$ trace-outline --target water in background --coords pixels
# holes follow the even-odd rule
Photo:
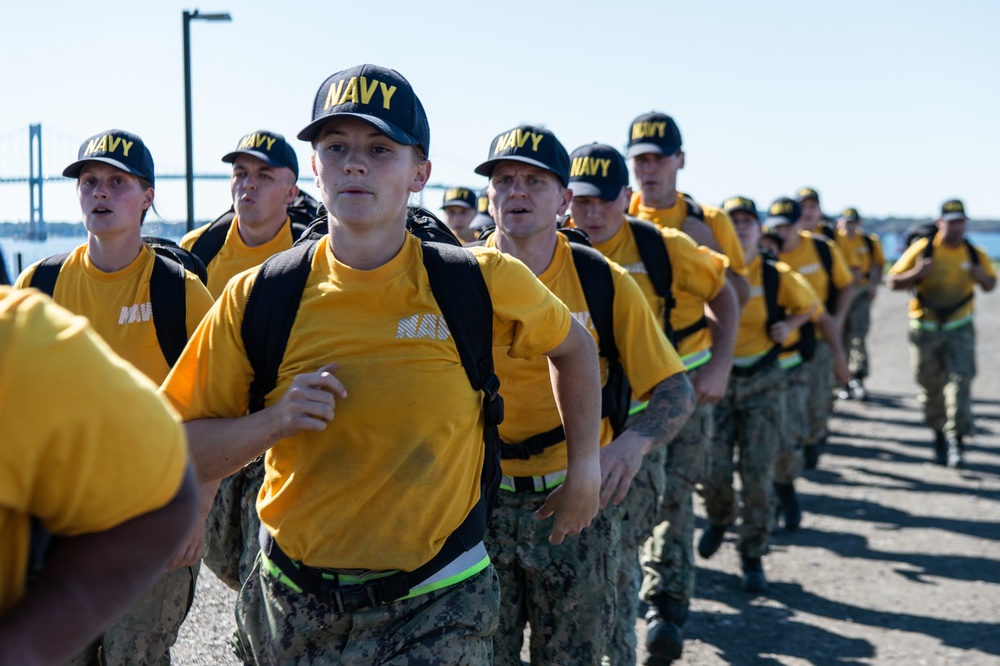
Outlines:
[[[20,255],[21,269],[26,268],[36,262],[49,256],[70,251],[78,246],[86,243],[87,238],[84,234],[79,236],[51,236],[44,241],[32,241],[21,239],[0,237],[0,244],[11,282],[15,280],[19,272],[18,261]],[[180,237],[161,233],[159,226],[155,223],[147,223],[143,228],[143,234],[161,236],[179,242]]]
[[[12,282],[16,277],[18,270],[18,255],[20,254],[22,268],[51,255],[69,251],[86,242],[86,236],[61,237],[51,237],[43,242],[9,238],[0,238],[0,244]],[[1000,259],[1000,232],[971,232],[967,234],[974,243],[984,248],[989,256],[996,260]],[[903,241],[889,234],[881,238],[887,260],[892,261],[899,257],[903,249],[901,245]],[[148,224],[142,232],[149,235],[161,235],[156,224]],[[180,237],[164,236],[178,241]]]

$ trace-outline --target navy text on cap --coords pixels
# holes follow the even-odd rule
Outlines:
[[[957,220],[962,219],[967,219],[963,202],[957,199],[952,199],[947,201],[942,205],[941,218],[945,221]]]
[[[786,197],[782,197],[775,200],[770,206],[768,212],[768,217],[764,223],[766,227],[771,228],[782,225],[795,224],[799,219],[801,215],[801,210],[799,204],[794,200]]]
[[[273,167],[283,167],[291,169],[297,178],[299,174],[298,159],[294,149],[290,146],[282,135],[263,130],[246,135],[240,139],[235,150],[223,156],[222,161],[228,163],[233,163],[239,154],[245,154],[256,158]]]
[[[450,188],[445,192],[442,205],[442,208],[449,206],[463,206],[477,211],[477,196],[473,191],[468,188],[457,187],[459,188]]]
[[[608,201],[616,200],[629,181],[628,168],[624,159],[618,151],[612,147],[604,144],[593,143],[576,149],[570,156],[570,173],[568,186],[576,196],[593,196]]]
[[[564,147],[550,130],[525,124],[502,133],[493,139],[487,160],[476,167],[475,173],[489,177],[497,163],[507,160],[523,162],[549,171],[556,175],[565,187],[569,181],[569,155]]]
[[[151,154],[139,137],[123,130],[113,129],[92,136],[81,144],[78,153],[78,159],[63,170],[62,176],[73,178],[78,177],[87,161],[99,161],[146,180],[152,185],[155,181],[154,164]]]
[[[754,201],[747,197],[737,195],[726,199],[723,203],[723,209],[726,213],[731,214],[738,211],[742,211],[751,215],[759,221],[759,215]]]
[[[370,64],[364,64],[331,75],[320,87],[315,98],[311,123],[298,133],[297,139],[313,142],[322,127],[328,120],[342,115],[354,117],[366,121],[398,144],[421,146],[425,155],[429,153],[430,134],[428,121],[423,107],[407,80],[395,70]]]
[[[668,115],[657,112],[651,112],[639,116],[633,120],[630,126],[626,157],[632,158],[638,155],[650,153],[655,153],[667,156],[674,155],[680,151],[682,144],[680,131],[674,120]]]

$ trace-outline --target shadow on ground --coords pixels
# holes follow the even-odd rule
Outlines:
[[[772,582],[766,596],[782,605],[760,605],[760,599],[738,591],[739,577],[733,574],[712,570],[699,570],[699,596],[730,607],[739,614],[719,613],[692,613],[685,628],[687,637],[715,646],[726,661],[732,664],[771,664],[786,663],[778,657],[795,657],[817,664],[855,664],[860,660],[875,657],[874,648],[868,641],[844,636],[793,619],[794,608],[834,620],[868,625],[883,630],[893,630],[934,636],[947,646],[967,650],[978,650],[1000,656],[1000,641],[995,640],[1000,630],[1000,624],[993,622],[965,622],[922,616],[918,608],[912,613],[882,612],[833,601],[806,591],[797,583]],[[757,634],[753,641],[744,640],[747,631]],[[754,648],[757,644],[767,648]]]

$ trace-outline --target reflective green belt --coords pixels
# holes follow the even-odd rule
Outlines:
[[[971,323],[973,318],[971,313],[967,316],[954,320],[943,322],[919,319],[916,318],[910,319],[910,328],[916,330],[939,331],[948,331],[957,329]]]
[[[531,476],[517,477],[506,475],[502,476],[500,485],[500,489],[509,492],[529,492],[540,493],[556,487],[562,484],[566,478],[566,470],[559,470],[559,471],[539,476]]]
[[[707,349],[687,355],[681,357],[681,360],[685,367],[686,371],[691,371],[706,364],[712,357],[711,349]]]
[[[785,358],[779,357],[779,366],[784,370],[789,370],[800,365],[803,361],[801,354],[797,351]]]
[[[396,600],[413,598],[436,590],[445,588],[472,577],[486,568],[491,563],[484,544],[480,543],[450,562],[437,572],[411,589],[408,594]],[[386,571],[370,572],[360,576],[331,571],[323,571],[321,577],[350,591],[351,586],[360,586],[395,574],[397,571]],[[290,589],[300,594],[304,592],[281,568],[261,551],[261,567],[270,576]]]

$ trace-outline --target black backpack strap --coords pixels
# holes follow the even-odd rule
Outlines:
[[[272,256],[261,265],[248,294],[241,331],[247,356],[254,373],[249,392],[249,411],[254,412],[263,409],[265,396],[276,386],[278,372],[309,274],[316,246],[316,242],[307,242]]]
[[[198,276],[203,285],[207,285],[208,280],[207,269],[205,265],[197,255],[181,247],[172,240],[160,237],[145,235],[141,237],[142,242],[149,246],[158,254],[178,262],[187,270]]]
[[[824,304],[828,312],[833,313],[835,309],[839,293],[839,289],[834,285],[833,268],[833,261],[832,250],[825,237],[820,236],[818,237],[814,236],[813,241],[819,258],[828,278],[828,286],[827,295]]]
[[[40,262],[33,273],[28,286],[37,289],[51,297],[53,296],[55,287],[62,265],[68,257],[70,253],[63,253],[48,257]]]
[[[452,548],[461,548],[449,556],[438,553],[447,562],[481,541],[494,506],[501,479],[500,456],[500,441],[497,426],[502,422],[504,414],[503,398],[499,395],[500,382],[494,370],[493,353],[493,317],[492,300],[476,258],[468,251],[450,244],[424,241],[422,245],[423,260],[432,292],[447,324],[472,387],[483,393],[484,435],[485,452],[480,501],[449,540],[458,540]],[[449,548],[447,540],[442,552]]]
[[[670,320],[672,310],[676,304],[672,291],[672,267],[669,255],[665,245],[664,238],[658,227],[648,222],[630,218],[626,220],[631,228],[641,260],[657,295],[664,299],[664,310],[663,319],[664,331],[672,344],[675,342],[673,329]]]
[[[153,320],[159,344],[164,357],[168,364],[173,367],[187,343],[186,316],[186,276],[185,267],[179,262],[162,254],[156,253],[150,281],[150,296]]]
[[[231,207],[228,211],[216,218],[202,234],[196,240],[192,246],[190,251],[201,260],[206,268],[222,248],[231,226],[235,218],[235,210]]]
[[[875,259],[874,251],[875,249],[873,236],[862,232],[860,234],[863,239],[868,250],[869,260],[869,271],[863,275],[867,281],[871,275],[871,269],[874,265]]]
[[[680,194],[686,204],[687,210],[687,216],[693,217],[703,222],[705,221],[704,211],[701,205],[696,202],[693,198],[686,194]]]
[[[785,311],[778,305],[779,273],[772,261],[767,256],[761,255],[762,288],[767,314],[766,325],[769,331],[772,326],[785,318]],[[733,366],[733,374],[744,377],[753,375],[765,368],[773,364],[783,350],[781,344],[774,344],[762,357],[749,366]]]
[[[609,418],[615,438],[621,433],[627,419],[631,395],[631,389],[622,366],[614,334],[614,305],[615,291],[611,269],[605,257],[597,250],[578,244],[571,244],[574,263],[598,337],[599,353],[605,358],[608,365],[608,378],[602,390],[602,417]]]
[[[980,261],[978,254],[974,246],[967,237],[964,241],[968,251],[970,258],[970,265],[973,266],[979,265]]]
[[[599,354],[607,360],[608,378],[602,389],[601,418],[609,418],[616,438],[624,428],[631,397],[631,389],[620,361],[613,328],[614,283],[610,267],[602,254],[584,244],[574,241],[572,236],[565,234],[570,238],[573,261],[598,338]],[[550,430],[534,435],[518,443],[504,443],[501,452],[502,459],[527,459],[564,440],[565,436],[564,427],[560,425]],[[559,232],[576,231],[570,228]]]

